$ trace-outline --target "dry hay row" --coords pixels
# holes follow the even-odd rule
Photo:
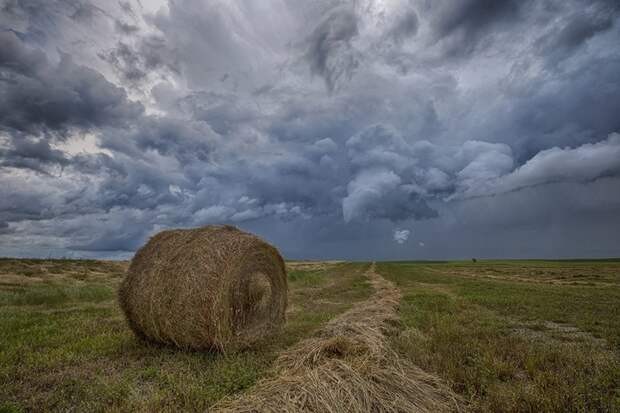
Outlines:
[[[444,412],[461,411],[463,405],[456,395],[436,378],[401,357],[390,348],[388,334],[398,327],[397,310],[401,292],[391,283],[376,273],[373,265],[366,273],[375,291],[372,297],[332,320],[313,337],[302,341],[291,349],[281,354],[275,364],[274,374],[262,380],[254,387],[237,399],[227,399],[214,406],[213,411],[220,412],[431,412]]]

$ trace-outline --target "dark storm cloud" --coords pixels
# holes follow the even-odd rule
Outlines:
[[[0,67],[2,67],[3,78],[8,77],[11,73],[17,76],[21,75],[26,76],[33,76],[47,64],[47,60],[45,54],[39,50],[33,50],[26,48],[16,34],[10,31],[0,32],[3,47],[0,50]]]
[[[49,246],[87,256],[118,256],[135,250],[154,230],[228,222],[257,232],[296,258],[434,258],[493,255],[519,250],[524,255],[568,255],[580,252],[568,239],[582,233],[589,245],[585,255],[605,255],[619,238],[607,229],[619,219],[620,201],[614,191],[620,177],[619,124],[620,94],[619,8],[615,2],[556,1],[532,2],[469,0],[464,2],[401,0],[231,2],[220,0],[168,1],[163,8],[131,1],[30,1],[2,3],[0,55],[0,251],[19,252],[24,244],[39,252]]]
[[[345,6],[336,8],[328,13],[313,31],[308,40],[308,47],[305,56],[309,63],[312,74],[322,76],[329,91],[333,91],[341,79],[350,79],[359,63],[357,53],[351,44],[352,40],[358,33],[356,17],[352,10]]]
[[[139,30],[138,26],[118,20],[116,20],[115,23],[116,30],[122,33],[122,34],[129,35],[133,34],[139,31]]]
[[[613,24],[613,17],[608,15],[592,16],[577,15],[566,24],[559,33],[554,43],[550,47],[568,48],[568,49],[580,46],[583,42],[589,39],[598,33],[609,29]]]
[[[0,221],[0,234],[9,234],[13,232],[8,222]]]
[[[130,83],[140,82],[146,78],[148,74],[161,69],[173,73],[178,73],[179,69],[179,65],[174,51],[169,48],[165,39],[156,35],[147,35],[138,39],[137,46],[132,46],[120,40],[113,49],[99,53],[99,57],[111,64],[122,77],[122,78]],[[121,31],[125,34],[130,34],[139,30],[135,25],[130,27],[121,27]]]
[[[440,41],[446,56],[467,56],[475,52],[477,48],[488,49],[495,41],[500,49],[503,42],[514,41],[519,34],[517,28],[529,25],[531,29],[537,30],[539,25],[548,31],[539,39],[542,54],[554,60],[562,58],[594,36],[611,28],[620,10],[617,2],[603,1],[592,2],[577,0],[563,2],[550,0],[540,2],[509,0],[468,0],[455,3],[447,1],[431,2],[423,8],[431,19],[434,41]]]
[[[259,109],[255,102],[248,101],[235,94],[227,93],[215,93],[199,92],[188,95],[178,102],[179,106],[191,113],[195,119],[207,122],[214,131],[221,135],[227,135],[238,130],[238,127],[250,123],[257,122],[261,116]]]
[[[120,1],[118,2],[122,10],[127,14],[133,17],[136,17],[136,15],[133,9],[133,8],[132,4],[128,1]],[[142,5],[139,3],[138,1],[138,5]]]
[[[463,187],[474,186],[498,177],[512,170],[513,166],[512,151],[505,145],[474,141],[465,142],[462,146],[444,147],[423,141],[409,143],[394,130],[383,125],[374,125],[349,139],[346,144],[355,175],[348,185],[347,194],[342,203],[344,217],[346,221],[358,218],[383,218],[392,221],[400,221],[412,218],[417,219],[436,218],[439,214],[427,203],[439,197],[459,193]]]
[[[58,198],[51,194],[48,188],[42,186],[25,188],[18,179],[8,176],[3,176],[3,197],[0,198],[0,220],[6,222],[18,222],[22,220],[35,220],[52,217],[51,209],[55,206],[46,203],[58,202]]]
[[[551,183],[585,183],[608,177],[620,177],[620,134],[614,133],[605,140],[592,144],[587,144],[574,148],[560,148],[556,147],[541,151],[522,165],[510,173],[496,178],[489,187],[479,186],[470,186],[464,190],[466,194],[484,193],[490,191],[492,196],[499,193],[519,191],[525,188],[547,185]]]
[[[559,64],[566,58],[579,51],[579,48],[584,46],[590,39],[611,29],[614,25],[620,11],[620,7],[617,2],[596,1],[586,4],[585,2],[581,4],[577,3],[577,7],[573,9],[562,18],[558,24],[538,41],[539,53],[544,56],[550,64]]]
[[[0,166],[9,167],[30,169],[40,172],[47,173],[44,167],[47,165],[55,165],[64,166],[68,164],[69,160],[62,151],[50,148],[49,142],[42,139],[37,141],[32,141],[28,139],[15,139],[13,148],[6,150],[0,150]]]
[[[437,17],[436,29],[439,36],[447,36],[459,30],[464,30],[470,37],[479,31],[487,29],[491,25],[501,21],[515,16],[523,2],[514,0],[467,0],[454,5],[449,5],[445,1],[442,5],[440,1],[442,13]]]
[[[87,129],[111,124],[120,125],[142,114],[142,105],[128,100],[125,90],[110,83],[99,73],[91,69],[75,64],[70,56],[62,54],[60,62],[56,64],[50,63],[42,52],[26,47],[13,32],[0,32],[0,41],[3,46],[0,55],[0,127],[31,133],[59,132],[60,136],[68,129],[74,127]]]
[[[418,17],[414,9],[403,9],[402,15],[398,17],[393,27],[389,30],[388,34],[398,42],[402,42],[411,37],[416,35],[418,31],[419,25]]]
[[[576,68],[568,68],[554,76],[554,82],[548,82],[546,74],[527,83],[527,94],[523,96],[523,91],[514,90],[517,95],[489,119],[493,118],[484,137],[492,139],[490,135],[500,136],[502,130],[506,131],[516,148],[519,159],[523,161],[544,149],[560,145],[576,145],[604,139],[611,133],[620,130],[620,119],[616,114],[620,107],[620,55],[605,57],[594,56]],[[519,90],[526,85],[518,84]]]
[[[520,18],[519,14],[521,9],[528,6],[529,0],[467,0],[458,2],[444,1],[430,2],[427,11],[432,15],[431,19],[435,40],[443,40],[447,42],[446,52],[450,55],[466,55],[472,53],[479,42],[488,42],[494,34],[493,30],[499,26],[513,23]]]
[[[367,169],[358,173],[348,185],[347,190],[347,195],[342,202],[343,217],[346,222],[354,220],[366,220],[376,218],[387,219],[391,221],[401,221],[409,219],[420,219],[437,217],[437,212],[430,208],[426,202],[418,196],[415,186],[402,180],[397,174],[388,169]]]
[[[122,74],[123,78],[130,82],[136,82],[145,78],[147,74],[143,63],[139,54],[135,53],[126,43],[119,42],[115,49],[107,53],[101,53],[100,57],[111,64]]]
[[[62,16],[70,19],[79,24],[91,25],[98,17],[108,17],[109,13],[95,3],[84,0],[3,0],[0,4],[0,22],[7,25],[24,24],[27,29],[25,34],[30,38],[36,39],[38,43],[45,43],[47,36],[59,33]]]
[[[88,251],[107,252],[120,251],[131,252],[137,250],[144,242],[145,238],[151,228],[144,220],[146,214],[136,211],[130,211],[130,213],[124,213],[118,219],[105,219],[105,225],[95,240],[86,238],[84,243],[75,243],[69,247],[76,251]],[[138,221],[143,225],[135,225]]]
[[[64,0],[52,2],[41,0],[6,0],[2,2],[0,10],[6,14],[16,18],[35,19],[41,17],[47,13],[52,9],[62,8],[70,12],[68,14],[78,19],[92,17],[92,11],[98,8],[92,4],[79,0]]]

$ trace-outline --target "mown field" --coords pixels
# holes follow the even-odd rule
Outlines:
[[[457,392],[468,400],[472,411],[485,412],[620,412],[620,261],[489,261],[485,262],[415,263],[384,263],[378,265],[378,271],[399,286],[403,293],[400,311],[405,328],[394,340],[394,345],[421,367],[440,376]]]
[[[148,345],[136,339],[126,326],[116,301],[116,291],[128,263],[118,262],[59,260],[23,260],[1,259],[0,264],[0,412],[53,411],[101,412],[204,411],[219,399],[242,392],[270,372],[270,368],[278,353],[313,333],[332,318],[369,297],[372,291],[364,274],[368,263],[289,263],[289,295],[288,322],[281,332],[249,350],[234,354],[201,353]],[[469,410],[476,412],[620,412],[620,261],[481,261],[472,262],[411,262],[377,263],[377,272],[401,288],[400,324],[390,343],[403,356],[444,381],[466,400]]]
[[[265,374],[279,351],[292,345],[356,302],[365,299],[371,292],[363,274],[368,264],[326,264],[290,265],[289,270],[289,305],[286,326],[277,336],[271,337],[250,350],[234,354],[199,353],[149,345],[137,340],[126,326],[116,300],[116,291],[128,263],[61,260],[51,261],[2,259],[0,263],[0,412],[52,411],[63,412],[133,412],[180,411],[203,412],[216,401],[251,386],[260,376]]]

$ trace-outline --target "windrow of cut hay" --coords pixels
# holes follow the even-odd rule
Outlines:
[[[375,290],[374,296],[331,321],[315,336],[302,342],[280,355],[276,362],[274,374],[263,380],[239,398],[223,400],[212,411],[233,413],[252,412],[447,412],[462,411],[463,405],[458,396],[436,378],[401,357],[391,349],[388,336],[398,325],[397,307],[400,299],[400,291],[391,283],[374,272],[374,265],[367,273]]]
[[[275,248],[259,238],[230,226],[207,226],[201,228],[163,231],[151,238],[148,243],[137,252],[119,291],[119,301],[130,326],[139,337],[156,342],[175,345],[183,348],[224,350],[244,347],[263,337],[284,322],[287,302],[287,283],[285,266],[282,257]]]

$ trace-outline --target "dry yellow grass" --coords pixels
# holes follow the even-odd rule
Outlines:
[[[111,279],[121,278],[127,270],[128,265],[127,261],[76,260],[64,259],[20,259],[2,258],[0,262],[0,285],[5,286],[43,285],[60,284],[71,282],[79,283],[86,280],[90,282],[106,282]]]
[[[398,325],[397,309],[401,294],[394,285],[377,274],[372,266],[367,274],[375,291],[371,298],[359,304],[331,321],[313,337],[305,340],[279,356],[272,375],[260,381],[253,389],[236,399],[226,399],[214,407],[213,411],[234,413],[249,412],[436,412],[460,411],[462,404],[457,396],[435,377],[429,374],[402,358],[389,347],[388,333]]]
[[[246,346],[268,334],[284,322],[287,303],[287,280],[283,259],[275,248],[259,238],[230,226],[207,226],[195,229],[164,231],[156,235],[142,248],[137,252],[119,291],[120,304],[125,313],[130,326],[138,336],[156,342],[175,345],[182,348],[227,350]]]
[[[493,262],[480,261],[476,264],[463,264],[457,265],[453,264],[430,266],[424,266],[424,271],[442,274],[448,272],[452,275],[459,276],[492,280],[543,284],[574,285],[612,287],[617,285],[616,278],[618,274],[617,264],[600,262],[590,266],[587,261],[571,265],[554,266],[544,262],[537,264],[529,263],[517,266],[508,264],[500,264]]]
[[[293,270],[306,271],[321,271],[326,270],[332,268],[337,265],[343,263],[343,261],[331,260],[327,261],[287,261],[286,263],[287,269]]]

